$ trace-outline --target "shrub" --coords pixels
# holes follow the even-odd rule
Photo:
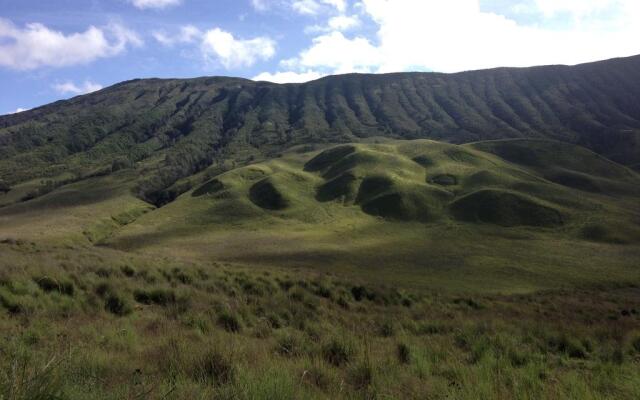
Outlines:
[[[118,157],[112,161],[111,170],[111,172],[116,172],[120,170],[130,168],[134,166],[133,162],[128,158],[126,157]]]
[[[294,301],[303,302],[306,300],[306,297],[303,291],[299,289],[294,290],[289,293],[289,298]]]
[[[103,298],[107,295],[113,292],[113,289],[109,282],[102,282],[95,286],[95,293],[102,298]]]
[[[9,192],[11,188],[10,187],[6,182],[0,179],[0,193],[4,193]]]
[[[55,400],[65,398],[63,392],[63,382],[60,365],[60,361],[46,363],[40,362],[14,349],[10,349],[8,354],[3,354],[3,359],[6,355],[6,364],[12,366],[9,368],[0,368],[0,399],[23,400]]]
[[[241,287],[244,293],[248,295],[260,296],[264,296],[264,291],[256,282],[248,281],[249,280],[242,282]]]
[[[269,326],[274,329],[278,329],[282,327],[283,325],[279,316],[275,314],[271,314],[267,316],[266,315],[266,320]],[[289,317],[288,315],[287,318]]]
[[[323,346],[322,353],[324,359],[329,363],[335,366],[341,366],[351,361],[353,357],[354,352],[351,346],[341,341],[335,338]]]
[[[379,296],[373,291],[368,289],[361,285],[352,287],[351,292],[353,298],[357,301],[361,301],[365,299],[372,301],[376,300]],[[387,299],[379,299],[384,303],[388,303]]]
[[[11,314],[19,314],[24,312],[25,310],[24,306],[12,295],[9,293],[5,293],[2,291],[0,291],[0,305],[4,308]]]
[[[392,322],[390,321],[385,321],[380,324],[380,325],[378,330],[380,335],[384,337],[390,337],[394,335],[394,326]]]
[[[116,293],[109,293],[105,301],[105,310],[115,315],[120,316],[124,316],[130,314],[132,311],[131,307],[128,301],[122,296]]]
[[[278,281],[278,283],[281,289],[286,292],[294,286],[294,282],[290,280],[286,280],[282,281]]]
[[[230,357],[226,356],[220,352],[215,350],[207,352],[198,362],[196,368],[196,373],[202,381],[212,385],[222,385],[227,384],[233,381],[236,373],[235,367]]]
[[[616,364],[621,365],[624,361],[624,352],[622,348],[618,346],[616,346],[611,355],[611,361]]]
[[[445,334],[449,333],[454,329],[450,326],[439,323],[423,323],[414,328],[414,333],[420,335],[432,335]]]
[[[260,320],[255,327],[253,331],[253,335],[257,338],[260,339],[265,339],[271,336],[273,331],[273,329],[269,322],[264,320]]]
[[[365,287],[363,286],[354,286],[356,287],[352,287],[351,292],[354,299],[354,300],[359,301],[363,300],[367,295],[367,291]]]
[[[326,390],[330,385],[330,379],[326,372],[321,367],[317,366],[313,366],[303,372],[302,376],[302,380],[306,383],[314,386],[323,390]]]
[[[48,292],[57,291],[62,294],[70,296],[73,296],[74,292],[74,286],[72,282],[61,280],[56,280],[49,277],[45,276],[38,278],[34,278],[34,280],[39,287],[44,291],[48,293]]]
[[[125,265],[120,268],[122,273],[126,276],[128,277],[132,277],[134,276],[136,272],[135,269],[128,265]]]
[[[638,335],[633,339],[631,341],[631,347],[636,353],[640,353],[640,335]]]
[[[241,329],[241,325],[239,320],[236,315],[228,312],[224,312],[220,314],[217,321],[218,325],[224,329],[228,332],[239,332]]]
[[[342,308],[346,310],[348,310],[350,307],[349,302],[343,297],[341,297],[337,299],[336,303]]]
[[[549,346],[553,349],[557,351],[565,354],[572,358],[578,358],[582,359],[587,358],[587,351],[581,342],[564,334],[552,337],[548,341]]]
[[[528,356],[526,352],[515,349],[511,349],[508,354],[509,360],[512,366],[517,367],[522,367],[526,365],[528,361]]]
[[[149,305],[154,304],[162,306],[166,306],[170,304],[176,304],[176,296],[173,290],[158,289],[148,290],[150,291],[138,289],[134,291],[134,298],[138,303]]]
[[[473,299],[469,298],[459,298],[454,300],[454,303],[460,305],[465,305],[474,310],[479,310],[483,308],[483,306]]]
[[[107,268],[101,267],[102,268],[98,268],[95,272],[96,275],[102,278],[108,278],[111,276],[112,272],[112,270]]]
[[[172,272],[173,272],[173,276],[180,282],[185,285],[189,285],[193,283],[193,279],[190,275],[183,271],[179,268],[174,268]]]
[[[402,343],[398,343],[396,350],[396,352],[398,360],[401,364],[409,364],[411,361],[411,353],[410,349],[406,344]]]
[[[287,333],[282,335],[278,338],[277,343],[276,351],[281,355],[289,357],[293,357],[300,356],[304,352],[303,345],[301,338],[297,336],[290,333]]]
[[[317,295],[317,296],[329,299],[331,299],[333,296],[331,291],[332,290],[320,283],[317,283],[313,293]]]
[[[349,382],[353,385],[356,390],[363,390],[368,388],[372,384],[373,380],[373,370],[371,366],[367,363],[363,363],[354,367],[349,373]]]

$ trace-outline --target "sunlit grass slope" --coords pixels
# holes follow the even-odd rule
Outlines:
[[[132,180],[135,176],[135,171],[127,170],[113,175],[98,177],[66,185],[34,199],[20,202],[14,205],[0,208],[0,238],[17,238],[58,243],[89,245],[104,240],[122,226],[134,220],[141,215],[156,208],[135,197],[131,192]]]
[[[345,144],[314,151],[297,147],[277,159],[229,171],[213,178],[170,204],[136,220],[103,243],[124,250],[178,254],[186,258],[240,261],[253,264],[303,266],[355,274],[371,272],[374,278],[418,285],[514,291],[573,283],[587,283],[602,280],[623,280],[637,277],[638,243],[640,235],[637,173],[584,149],[551,141],[517,140],[486,142],[460,146],[425,140],[357,144]],[[529,156],[510,156],[517,151],[529,151]],[[585,180],[601,189],[581,184]],[[583,177],[577,182],[565,177]]]

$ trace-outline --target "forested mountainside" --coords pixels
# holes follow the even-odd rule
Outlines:
[[[331,142],[357,142],[364,138],[381,136],[396,139],[428,138],[455,143],[511,138],[548,138],[581,145],[621,164],[637,169],[640,160],[640,56],[573,66],[549,66],[517,69],[505,68],[449,74],[433,73],[400,73],[379,75],[353,74],[329,77],[303,84],[277,84],[233,78],[216,77],[189,79],[149,79],[124,82],[94,93],[55,103],[25,112],[0,117],[0,180],[9,185],[45,178],[49,187],[137,165],[140,177],[135,189],[140,197],[158,204],[166,203],[190,186],[175,183],[207,168],[220,172],[256,160],[271,158],[292,145]]]

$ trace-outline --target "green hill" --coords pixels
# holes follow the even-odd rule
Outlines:
[[[158,209],[132,196],[136,183],[135,170],[129,169],[65,185],[32,200],[0,208],[1,236],[74,245],[97,244],[131,252],[177,256],[199,261],[220,260],[258,265],[304,267],[357,275],[373,267],[378,272],[371,278],[423,287],[444,287],[515,291],[526,288],[541,288],[556,284],[622,279],[634,274],[635,258],[621,254],[621,248],[634,252],[640,247],[640,209],[639,205],[640,177],[635,172],[576,145],[545,140],[511,139],[458,145],[426,140],[403,141],[375,139],[365,143],[326,145],[316,150],[297,145],[271,160],[231,169],[208,179],[202,174],[197,177],[202,183]],[[579,254],[598,249],[586,263]],[[609,265],[607,278],[603,277],[600,266]]]

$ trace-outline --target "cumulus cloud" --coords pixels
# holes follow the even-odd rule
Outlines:
[[[560,13],[567,13],[579,21],[564,27],[545,27],[544,20],[535,25],[524,25],[503,15],[481,10],[480,0],[459,0],[455,2],[444,2],[436,0],[361,0],[357,8],[377,25],[378,29],[375,42],[363,36],[349,37],[339,31],[349,24],[335,19],[333,28],[314,38],[311,45],[299,53],[297,57],[281,62],[281,76],[287,76],[286,71],[296,72],[312,70],[325,73],[368,72],[386,72],[416,70],[429,70],[449,72],[505,66],[527,66],[547,64],[574,64],[640,53],[640,42],[630,39],[640,36],[640,24],[633,22],[640,20],[640,3],[633,0],[529,0],[525,5],[534,7],[536,13],[551,18]]]
[[[342,13],[346,11],[347,5],[347,1],[345,0],[321,0],[323,3],[332,6]]]
[[[152,36],[161,44],[168,47],[176,45],[197,45],[200,53],[206,63],[219,65],[227,69],[250,67],[259,61],[270,60],[276,53],[276,42],[267,36],[260,36],[248,39],[237,38],[230,32],[225,31],[217,27],[204,31],[192,25],[181,26],[178,32],[170,33],[163,31],[153,31]]]
[[[312,15],[317,14],[320,10],[320,4],[314,0],[297,0],[292,3],[292,8],[297,12],[301,14]]]
[[[97,83],[86,80],[82,84],[78,85],[71,81],[67,81],[62,83],[57,83],[52,86],[59,94],[64,95],[76,95],[85,94],[97,91],[103,88],[103,86]]]
[[[132,4],[136,7],[140,9],[163,9],[168,7],[175,6],[181,4],[182,0],[130,0]]]
[[[68,34],[53,30],[40,23],[29,23],[23,28],[18,27],[9,20],[0,18],[0,66],[21,70],[28,70],[46,66],[59,67],[88,63],[100,58],[110,57],[122,53],[129,46],[139,46],[143,43],[136,33],[118,24],[111,24],[102,28],[91,26],[84,32]]]
[[[382,64],[381,54],[378,48],[371,43],[366,37],[356,37],[352,39],[345,37],[343,33],[336,31],[313,38],[312,46],[302,52],[296,57],[280,61],[280,67],[291,70],[308,70],[321,71],[325,74],[336,74],[354,72],[370,72]]]
[[[348,7],[347,0],[251,0],[251,4],[256,11],[263,12],[273,8],[280,9],[288,9],[300,14],[310,16],[314,16],[331,11],[344,13]]]
[[[610,8],[615,6],[620,5],[620,0],[530,0],[527,2],[516,3],[514,7],[516,11],[531,13],[540,13],[547,17],[553,17],[562,14],[568,14],[574,17],[582,18],[596,14],[605,11]]]
[[[543,13],[567,12],[582,14],[603,10],[618,14],[605,24],[600,21],[587,21],[567,29],[545,28],[543,24],[524,26],[502,15],[481,11],[479,0],[461,0],[454,2],[445,2],[429,0],[361,0],[365,11],[379,26],[377,49],[382,61],[377,71],[385,72],[421,68],[447,72],[502,66],[526,66],[556,63],[571,64],[640,53],[640,42],[629,40],[640,33],[637,23],[632,23],[640,18],[640,8],[635,0],[619,0],[615,2],[587,0],[592,6],[586,9],[579,1],[561,0],[554,6],[548,0],[536,0],[535,6]],[[615,11],[609,8],[615,5]]]
[[[305,28],[305,33],[310,34],[324,33],[336,31],[339,32],[344,32],[356,29],[360,27],[362,23],[360,19],[357,15],[350,16],[344,15],[339,15],[332,17],[327,21],[326,25],[315,25],[309,26]]]
[[[341,32],[333,32],[313,39],[313,45],[299,54],[299,56],[281,61],[279,67],[283,70],[272,74],[265,71],[252,79],[257,80],[263,80],[280,83],[307,82],[331,74],[358,72],[364,73],[374,71],[382,62],[378,49],[367,39],[363,37],[358,37],[351,39],[346,38]]]
[[[267,0],[251,0],[251,4],[255,10],[262,12],[268,10],[269,6],[269,4]]]
[[[25,108],[18,108],[13,112],[9,114],[15,114],[30,110],[31,109]]]
[[[277,83],[299,83],[306,82],[318,79],[327,75],[317,71],[307,70],[308,71],[298,72],[289,71],[283,72],[278,72],[274,73],[264,72],[252,78],[252,80],[257,81],[265,81]]]
[[[276,51],[276,42],[267,37],[258,37],[250,39],[240,39],[236,38],[230,33],[218,28],[214,28],[204,33],[201,45],[201,49],[206,59],[210,61],[218,62],[227,69],[246,67],[252,66],[258,61],[271,59],[274,55]]]
[[[176,34],[171,35],[166,33],[165,31],[153,31],[152,35],[157,41],[163,45],[168,47],[172,46],[176,44],[184,44],[193,43],[198,40],[202,37],[202,32],[196,27],[192,25],[187,25],[180,28],[180,31]]]
[[[317,15],[327,6],[335,9],[342,13],[347,9],[347,5],[345,0],[295,0],[291,3],[291,7],[297,12],[301,14],[312,15]]]
[[[328,26],[331,30],[338,31],[344,31],[356,28],[361,25],[361,20],[356,16],[352,16],[341,15],[330,18],[328,22]]]
[[[387,72],[417,70],[449,72],[505,66],[519,67],[549,64],[575,64],[617,57],[640,54],[640,42],[631,38],[640,37],[640,2],[633,0],[522,0],[511,7],[515,14],[524,13],[537,16],[526,23],[482,8],[479,0],[458,0],[452,3],[435,0],[362,0],[353,6],[361,12],[358,21],[371,20],[378,27],[375,40],[359,35],[352,36],[343,33],[356,24],[343,14],[330,18],[326,25],[307,28],[307,33],[317,34],[310,45],[293,58],[281,61],[279,72],[272,74],[264,73],[260,75],[281,81],[298,81],[300,73],[321,75],[354,72]],[[559,25],[556,20],[560,15],[565,23]]]

